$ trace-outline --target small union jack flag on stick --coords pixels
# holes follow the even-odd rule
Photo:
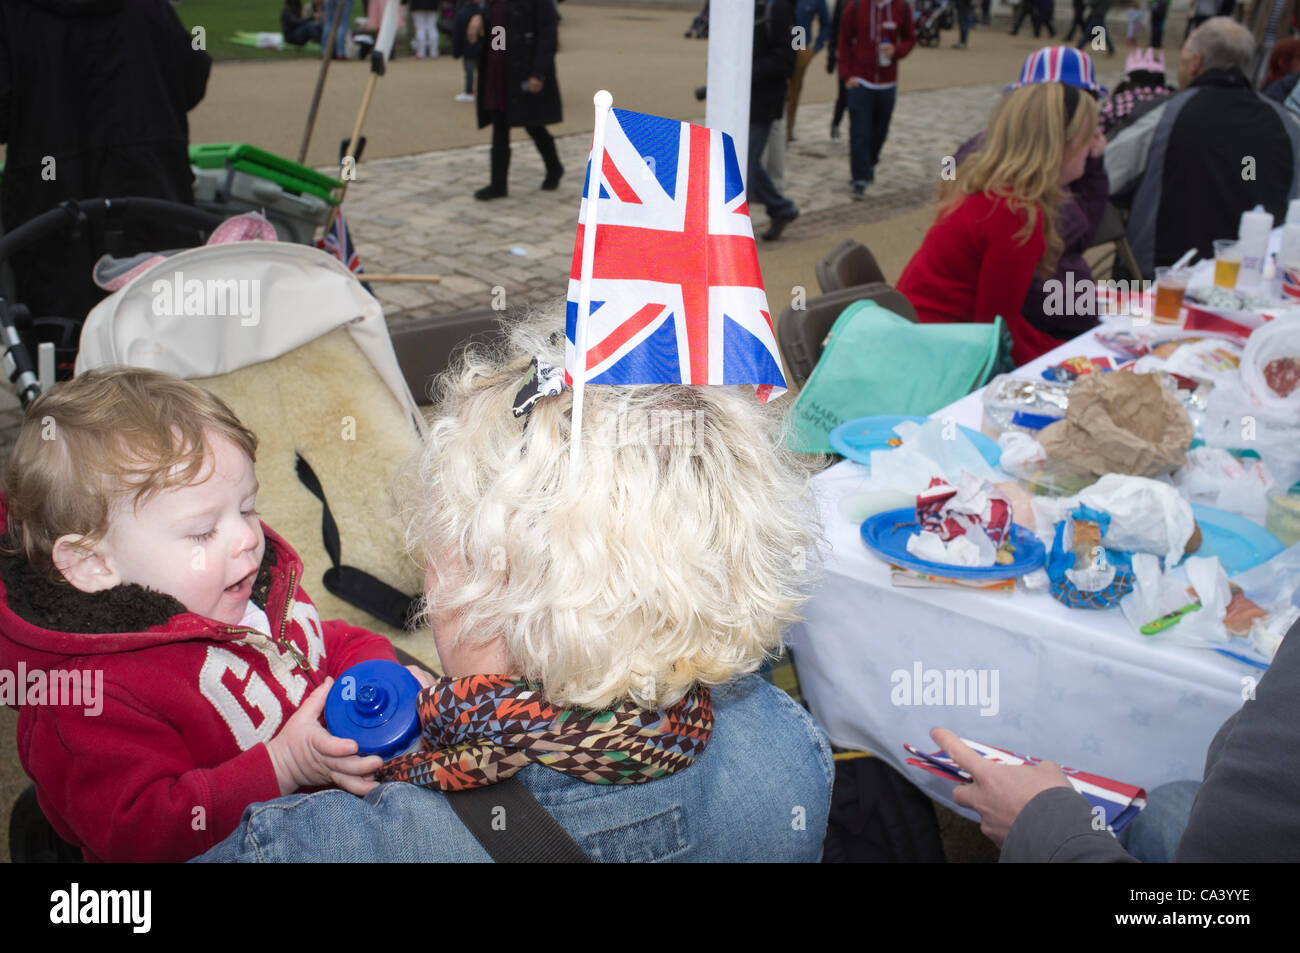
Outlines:
[[[611,95],[603,90],[595,95],[596,121],[570,275],[566,328],[566,382],[574,385],[573,465],[579,458],[582,389],[585,384],[753,384],[761,401],[783,393],[786,385],[764,288],[739,163],[732,138],[723,131],[613,108]]]
[[[316,247],[325,251],[336,258],[355,274],[360,274],[363,270],[349,231],[341,204],[336,209],[325,235],[316,242]]]

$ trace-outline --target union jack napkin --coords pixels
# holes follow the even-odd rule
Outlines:
[[[1099,807],[1103,810],[1105,823],[1111,831],[1117,833],[1130,823],[1146,805],[1146,792],[1141,788],[1067,767],[1062,767],[1073,788],[1083,796],[1094,810]],[[971,776],[963,770],[942,749],[929,755],[906,743],[903,748],[916,757],[906,759],[906,763],[947,779],[971,784]],[[965,744],[985,758],[996,763],[1011,765],[1040,764],[1042,759],[1019,755],[988,745],[962,738]]]

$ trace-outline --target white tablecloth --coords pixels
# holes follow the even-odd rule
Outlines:
[[[1045,592],[1027,592],[1021,586],[1011,595],[891,587],[888,566],[863,546],[857,525],[839,514],[838,500],[861,487],[867,470],[846,460],[814,478],[826,539],[822,578],[790,636],[802,690],[813,713],[835,744],[883,757],[936,800],[949,804],[953,783],[906,765],[904,742],[931,752],[930,727],[944,726],[965,737],[1151,789],[1173,779],[1201,779],[1207,747],[1223,721],[1239,707],[1257,671],[1212,652],[1153,643],[1131,630],[1118,609],[1095,611],[1066,608]],[[1045,367],[1072,356],[1109,354],[1089,332],[1016,371],[1017,376],[1035,377]],[[933,415],[978,429],[983,399],[977,391]],[[919,665],[922,676],[937,670],[954,689],[935,704],[911,684]],[[969,683],[968,670],[997,690],[995,707],[956,694]]]

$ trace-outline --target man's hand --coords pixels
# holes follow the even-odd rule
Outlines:
[[[282,796],[304,787],[333,784],[360,797],[379,785],[372,777],[384,762],[379,756],[357,757],[357,741],[332,736],[319,722],[333,679],[329,678],[313,691],[280,731],[267,745]]]
[[[860,77],[852,76],[845,81],[846,88],[854,88],[866,85],[864,80]]]
[[[543,79],[536,76],[533,76],[528,79],[526,84],[528,92],[534,94],[539,92],[542,90],[544,83]]]
[[[884,42],[879,47],[880,55],[887,58],[892,58],[895,47],[892,43]]]
[[[981,817],[981,831],[1000,848],[1018,814],[1038,794],[1053,787],[1072,787],[1059,765],[1046,760],[1037,765],[1009,766],[990,762],[971,749],[949,730],[935,727],[930,736],[963,769],[972,777],[973,783],[957,785],[952,797],[955,804],[975,810]]]

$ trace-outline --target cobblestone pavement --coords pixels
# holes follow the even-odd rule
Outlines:
[[[565,291],[575,235],[582,175],[591,135],[577,134],[556,140],[567,172],[558,192],[540,192],[542,162],[530,141],[514,142],[509,197],[488,202],[475,201],[471,193],[488,182],[488,145],[364,163],[347,196],[348,221],[364,268],[373,271],[439,274],[441,284],[376,284],[373,288],[393,320],[492,306],[493,288],[503,288],[508,306],[551,298]],[[883,218],[933,199],[943,158],[983,125],[1000,86],[983,85],[901,94],[877,173],[864,201],[853,201],[848,184],[848,121],[844,120],[839,141],[828,138],[832,104],[804,104],[799,110],[799,139],[787,146],[784,192],[798,204],[802,217],[785,232],[792,239],[813,237],[821,230]],[[755,232],[763,231],[764,212],[754,208]]]

